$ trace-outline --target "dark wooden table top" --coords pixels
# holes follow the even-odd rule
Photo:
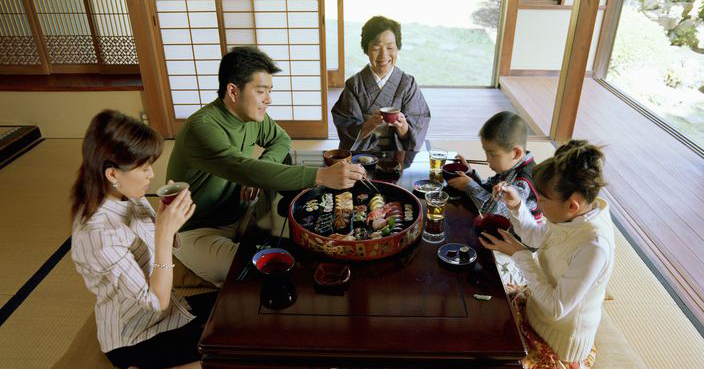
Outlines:
[[[233,281],[253,254],[253,247],[243,244],[239,249],[206,327],[200,343],[204,368],[310,368],[315,367],[396,368],[507,367],[517,367],[525,352],[491,253],[481,247],[471,226],[476,210],[467,198],[449,202],[446,209],[445,228],[448,242],[460,242],[471,246],[478,252],[478,260],[466,269],[449,269],[440,264],[437,257],[438,244],[420,242],[389,258],[367,262],[348,262],[352,272],[349,287],[343,292],[321,293],[314,287],[313,272],[320,261],[330,261],[299,248],[286,239],[281,244],[296,257],[296,265],[284,288],[297,299],[291,306],[278,310],[267,309],[261,302],[263,287],[268,282],[256,271],[251,271],[242,282]],[[408,157],[401,176],[376,174],[409,189],[414,181],[428,178],[429,168],[427,153],[402,153]],[[492,295],[492,300],[483,301],[473,298],[474,294]]]

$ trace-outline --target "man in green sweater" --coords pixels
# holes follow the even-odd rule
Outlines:
[[[342,163],[326,168],[287,165],[283,163],[291,148],[290,136],[265,112],[271,102],[272,74],[281,71],[266,54],[253,47],[235,47],[220,62],[218,98],[189,117],[177,135],[167,170],[167,179],[188,182],[196,208],[195,212],[180,231],[181,245],[173,254],[199,276],[217,286],[222,286],[239,243],[234,240],[238,235],[238,230],[246,227],[250,217],[245,216],[248,206],[253,206],[253,218],[257,219],[269,212],[277,190],[296,190],[321,185],[337,189],[350,187],[366,173],[360,165]],[[259,158],[252,158],[255,145],[262,147],[264,151]]]

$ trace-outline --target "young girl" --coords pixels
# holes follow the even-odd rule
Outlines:
[[[501,232],[502,240],[483,232],[481,242],[484,247],[511,255],[526,279],[528,285],[515,292],[513,300],[519,326],[529,346],[529,352],[523,363],[523,368],[567,368],[574,369],[591,368],[595,358],[594,340],[601,317],[601,308],[606,286],[612,271],[614,256],[614,232],[607,203],[596,195],[605,184],[602,178],[603,153],[596,147],[584,141],[573,140],[557,149],[554,156],[535,166],[533,172],[534,182],[547,223],[537,223],[514,189],[501,183],[494,187],[495,196],[501,191],[503,200],[510,210],[511,222],[516,232],[528,246],[538,247],[537,259],[519,242],[507,232]]]
[[[161,204],[156,214],[144,197],[153,174],[151,165],[161,154],[163,141],[159,134],[143,123],[115,111],[105,110],[92,119],[82,146],[83,161],[72,191],[72,257],[89,290],[97,296],[95,310],[98,338],[101,348],[113,365],[120,368],[137,367],[142,369],[171,367],[200,368],[197,344],[202,331],[201,324],[208,317],[211,295],[192,299],[193,312],[199,319],[192,315],[186,302],[171,295],[173,273],[172,249],[177,231],[193,213],[195,207],[187,190],[182,191],[170,205]]]

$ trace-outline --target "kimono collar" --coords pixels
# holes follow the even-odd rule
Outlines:
[[[384,86],[393,73],[393,70],[397,67],[393,66],[392,65],[392,70],[384,77],[383,78],[378,76],[377,74],[372,71],[372,75],[373,77],[380,89],[383,89]],[[369,65],[369,66],[371,70],[371,65]]]
[[[402,73],[398,67],[394,66],[393,70],[384,78],[388,78],[385,84],[383,89],[379,88],[379,87],[375,78],[376,76],[371,69],[369,65],[368,65],[360,72],[365,89],[368,94],[373,94],[385,89],[389,88],[395,91],[400,82]]]

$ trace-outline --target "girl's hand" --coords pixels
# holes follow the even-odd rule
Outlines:
[[[501,239],[497,238],[486,232],[482,232],[479,238],[480,243],[487,249],[499,251],[507,255],[512,256],[516,251],[526,250],[522,243],[517,240],[507,231],[500,229],[498,231],[502,237]]]
[[[502,181],[494,186],[492,190],[492,196],[504,202],[508,208],[515,211],[520,207],[521,200],[515,187],[507,185],[505,181]]]
[[[400,138],[404,138],[408,135],[409,125],[406,119],[404,114],[401,112],[399,112],[398,119],[394,122],[388,124],[396,129],[397,133]]]
[[[171,235],[175,234],[192,215],[196,207],[191,198],[189,189],[183,189],[169,205],[167,205],[161,202],[158,209],[155,224],[156,232],[166,232],[164,233]]]

